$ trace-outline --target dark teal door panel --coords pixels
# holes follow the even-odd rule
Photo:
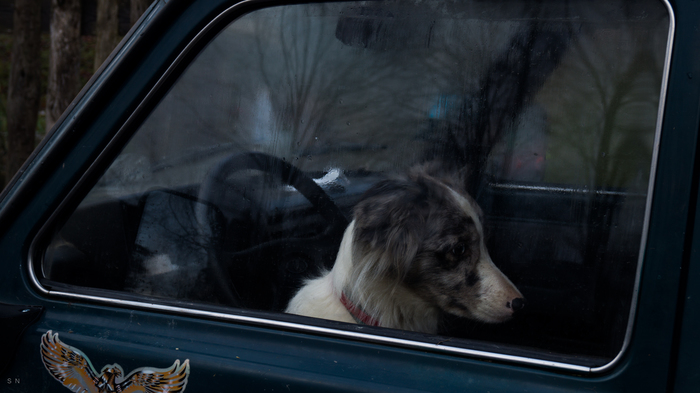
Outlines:
[[[186,392],[355,392],[454,392],[628,392],[697,391],[700,384],[700,306],[700,160],[697,155],[700,112],[700,1],[674,1],[676,30],[664,112],[653,198],[636,302],[634,323],[624,351],[612,366],[587,372],[505,360],[485,359],[409,345],[342,337],[317,328],[317,332],[289,325],[240,322],[211,313],[194,314],[171,308],[76,296],[70,299],[46,293],[30,273],[29,264],[43,257],[46,246],[37,235],[60,207],[68,211],[75,207],[148,115],[195,54],[187,54],[172,63],[197,34],[230,4],[225,1],[172,0],[158,3],[153,14],[102,75],[96,78],[57,130],[47,138],[22,176],[5,192],[0,207],[0,303],[37,305],[45,310],[38,320],[28,327],[18,343],[14,359],[0,377],[0,390],[12,392],[68,392],[45,366],[41,349],[42,339],[50,330],[61,342],[88,359],[97,374],[107,365],[118,365],[125,374],[155,369],[163,370],[175,364],[189,364]],[[283,3],[253,0],[240,6],[240,12]],[[366,54],[366,48],[347,46],[341,49]],[[212,38],[216,32],[204,30],[204,39]],[[199,305],[182,301],[181,305],[194,309]],[[83,178],[91,166],[98,170]],[[524,352],[535,353],[531,348],[515,348]],[[74,201],[66,195],[78,195]]]

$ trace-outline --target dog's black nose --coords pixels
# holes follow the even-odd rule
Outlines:
[[[511,307],[513,310],[514,311],[518,311],[523,309],[526,303],[524,298],[516,298],[511,301]]]

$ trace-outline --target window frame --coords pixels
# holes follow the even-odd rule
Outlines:
[[[437,337],[434,343],[409,338],[412,332],[405,334],[381,334],[386,330],[367,327],[357,329],[336,322],[278,313],[248,310],[217,306],[193,305],[183,301],[158,299],[116,291],[94,289],[61,284],[50,286],[44,285],[38,273],[41,269],[41,261],[54,229],[64,223],[144,121],[182,74],[190,63],[213,38],[228,25],[246,14],[268,7],[311,3],[342,2],[344,0],[312,1],[245,0],[226,8],[205,24],[185,46],[148,91],[97,157],[84,172],[66,196],[33,238],[29,251],[27,270],[31,286],[45,297],[101,304],[116,307],[141,310],[274,328],[387,345],[500,362],[505,362],[580,374],[594,375],[611,371],[620,362],[630,346],[636,314],[651,213],[664,111],[669,80],[670,65],[675,31],[675,16],[669,0],[658,0],[667,8],[669,24],[652,153],[650,173],[634,286],[624,340],[618,354],[607,364],[596,367],[584,366],[564,361],[549,360],[526,356],[494,352],[487,349],[474,349],[443,345]],[[535,186],[540,191],[578,191],[552,186]],[[535,349],[523,352],[539,352]],[[507,181],[498,185],[508,185]]]

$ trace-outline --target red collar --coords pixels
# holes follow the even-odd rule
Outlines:
[[[346,297],[345,293],[341,293],[340,301],[349,312],[358,324],[362,324],[372,326],[380,326],[379,322],[371,316],[367,314],[359,307],[354,304]]]

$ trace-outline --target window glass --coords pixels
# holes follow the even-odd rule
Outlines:
[[[589,365],[603,365],[619,352],[626,332],[639,257],[669,30],[668,11],[662,2],[584,1],[425,1],[350,2],[283,6],[254,11],[229,23],[190,63],[64,225],[57,229],[42,261],[43,282],[111,290],[157,299],[261,311],[286,312],[319,318],[426,332],[452,337],[452,345],[471,347],[497,343]]]

